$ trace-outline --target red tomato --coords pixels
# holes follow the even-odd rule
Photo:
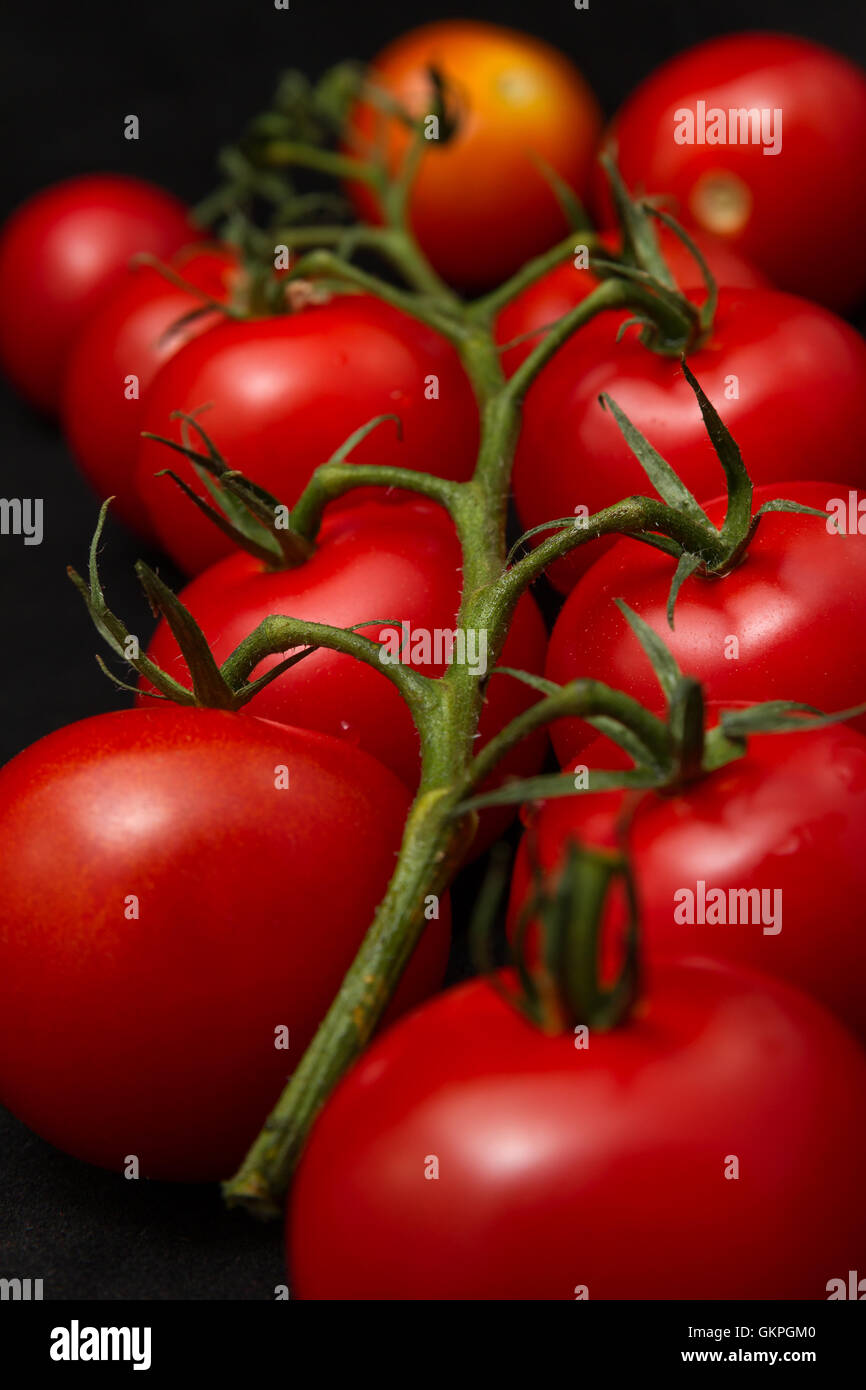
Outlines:
[[[76,1156],[115,1170],[137,1155],[143,1176],[198,1180],[229,1176],[251,1142],[342,980],[392,871],[409,798],[397,778],[361,751],[318,735],[224,712],[169,707],[100,715],[55,732],[12,760],[0,774],[0,1099],[37,1133]],[[421,942],[400,988],[402,1008],[430,992],[441,980],[448,948],[447,905]],[[278,1028],[289,1029],[289,1051],[277,1047]],[[288,769],[288,789],[277,789],[281,769]]]
[[[385,422],[352,452],[353,461],[406,467],[456,479],[467,479],[473,471],[478,437],[477,409],[471,387],[453,348],[435,332],[371,296],[345,295],[295,313],[268,319],[223,324],[183,348],[160,370],[149,393],[144,416],[144,429],[180,441],[180,422],[170,420],[171,412],[213,404],[200,421],[228,462],[288,504],[295,503],[316,466],[326,461],[350,434],[379,414],[395,414],[402,420],[402,441],[392,423]],[[194,509],[170,481],[153,476],[168,466],[175,467],[206,496],[191,469],[160,443],[144,440],[139,453],[137,483],[153,526],[168,553],[188,572],[197,572],[233,550],[231,542]]]
[[[599,284],[598,278],[589,270],[576,267],[570,258],[525,290],[507,305],[498,316],[495,327],[496,342],[503,345],[529,334],[534,334],[502,354],[502,363],[507,375],[511,375],[545,334],[533,330],[547,327],[582,302]],[[718,238],[699,232],[692,235],[718,285],[741,288],[769,288],[769,283],[764,276]],[[662,225],[657,228],[661,250],[678,285],[690,290],[703,284],[697,262],[675,233]],[[616,233],[607,233],[602,236],[604,246],[598,254],[602,257],[616,253],[621,239]],[[702,302],[706,296],[696,292],[689,296],[696,302]],[[580,233],[575,235],[575,246],[580,244]]]
[[[514,492],[521,521],[527,529],[587,507],[590,514],[633,494],[652,495],[652,488],[610,414],[598,402],[599,393],[607,391],[698,498],[717,494],[723,477],[693,394],[676,359],[661,356],[641,345],[633,329],[616,345],[616,331],[627,315],[608,311],[589,323],[561,348],[529,389],[514,470]],[[851,327],[820,307],[775,291],[722,289],[713,332],[707,343],[689,356],[689,365],[736,440],[754,483],[844,477],[854,486],[866,481],[866,459],[859,443],[859,421],[866,384],[866,344]],[[610,542],[595,541],[552,568],[551,577],[565,591]]]
[[[725,238],[781,286],[840,310],[854,305],[866,288],[866,261],[860,229],[866,217],[866,172],[861,155],[866,138],[866,76],[848,60],[810,41],[782,34],[745,33],[713,38],[669,60],[640,85],[615,117],[610,130],[623,178],[636,194],[671,195],[675,216]],[[730,124],[730,111],[752,111],[748,141]],[[597,179],[596,200],[601,217],[613,215],[601,176]],[[751,139],[751,121],[766,120],[764,144],[776,154]],[[805,189],[810,207],[819,211],[820,232],[803,203]]]
[[[123,281],[131,256],[144,251],[164,259],[170,257],[194,235],[185,207],[172,195],[142,180],[116,175],[95,175],[72,178],[37,194],[22,205],[6,223],[0,239],[0,363],[16,388],[40,409],[53,413],[59,409],[63,375],[67,357],[81,326],[105,292]]]
[[[834,713],[861,703],[866,695],[866,633],[862,620],[863,595],[866,590],[866,534],[836,534],[822,518],[794,513],[770,513],[761,520],[744,563],[722,580],[692,576],[680,590],[671,631],[665,612],[676,561],[629,538],[618,542],[592,565],[568,597],[553,629],[545,675],[560,684],[579,677],[597,678],[628,693],[659,714],[664,711],[664,699],[654,673],[625,619],[614,609],[614,599],[622,598],[661,636],[685,674],[698,677],[710,699],[755,701],[794,699]],[[841,484],[797,482],[755,489],[754,506],[779,496],[825,511],[834,500],[849,508],[849,488]],[[596,733],[583,720],[563,720],[550,729],[560,762],[569,762]],[[718,499],[705,508],[716,526],[724,520],[726,500]],[[865,715],[853,724],[866,734]]]
[[[745,972],[696,965],[668,967],[629,1023],[591,1036],[586,1051],[570,1036],[549,1036],[534,1028],[483,980],[473,980],[431,1001],[384,1035],[350,1073],[320,1116],[298,1172],[289,1212],[288,1247],[294,1294],[315,1300],[825,1299],[827,1282],[857,1266],[866,1233],[862,1188],[866,1127],[856,1098],[866,1083],[866,1059],[844,1030],[805,996]]]
[[[367,618],[396,619],[411,626],[407,657],[411,657],[415,634],[453,631],[461,595],[461,551],[452,523],[444,509],[424,499],[386,495],[326,514],[315,553],[299,568],[271,573],[245,552],[232,555],[198,576],[180,595],[204,632],[219,663],[266,617],[280,613],[346,628]],[[246,708],[263,717],[329,734],[372,753],[414,790],[419,776],[419,744],[413,721],[396,688],[381,674],[351,657],[320,649],[266,687]],[[535,601],[527,594],[519,604],[499,663],[540,674],[544,663],[547,633]],[[490,681],[480,726],[482,743],[538,698],[529,687],[510,678],[496,676]],[[527,776],[539,771],[547,741],[543,733],[521,744],[502,764],[493,785],[508,775]],[[190,684],[188,673],[167,623],[158,626],[147,654],[178,680]],[[510,807],[485,813],[472,852],[485,848],[512,819]],[[410,663],[431,677],[444,674],[446,663],[426,661],[422,647]],[[376,639],[395,627],[378,622],[364,633]],[[282,659],[282,654],[260,664],[258,676]],[[480,649],[466,648],[469,659],[485,655]]]
[[[391,43],[373,62],[374,83],[419,118],[434,111],[434,94],[429,75],[431,65],[444,76],[452,99],[451,117],[458,130],[447,142],[430,139],[410,194],[410,221],[422,248],[442,277],[464,287],[480,288],[495,285],[567,233],[567,223],[557,200],[533,156],[542,158],[581,198],[586,193],[602,118],[596,99],[577,69],[562,55],[543,42],[516,31],[474,21],[448,20],[417,29]],[[392,173],[401,166],[410,136],[401,122],[385,119],[375,106],[359,101],[350,115],[346,145],[351,152],[370,152],[382,138]],[[364,184],[350,190],[360,216],[369,221],[380,221],[378,201]]]
[[[205,307],[202,299],[169,280],[156,269],[137,265],[115,291],[106,297],[81,331],[70,354],[64,381],[62,420],[69,445],[100,498],[115,495],[114,509],[128,524],[141,529],[145,519],[134,481],[144,402],[148,388],[160,365],[195,337],[223,320],[218,311],[209,311],[184,323],[186,316]],[[229,252],[210,248],[190,248],[172,261],[172,268],[187,282],[216,300],[227,301],[237,261]],[[129,376],[138,378],[131,386]]]
[[[663,958],[718,957],[785,979],[811,993],[866,1039],[866,934],[863,930],[866,895],[866,738],[840,725],[813,730],[752,736],[746,755],[675,795],[646,794],[639,803],[629,835],[649,971]],[[570,839],[609,845],[614,843],[616,818],[623,810],[623,792],[574,795],[542,803],[534,819],[535,850],[541,867],[554,873]],[[592,768],[630,766],[627,756],[606,740],[597,740],[579,755],[581,765]],[[529,869],[525,842],[515,863],[510,908],[511,924],[528,891]],[[724,921],[719,907],[698,905],[712,891],[724,895],[726,917],[739,919]],[[762,899],[732,899],[731,893],[761,891]],[[686,893],[694,895],[693,922],[684,921],[689,908]]]

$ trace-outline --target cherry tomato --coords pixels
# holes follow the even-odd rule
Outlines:
[[[768,274],[776,284],[839,310],[854,306],[866,288],[866,256],[859,231],[866,216],[866,175],[861,154],[866,137],[866,77],[851,61],[811,41],[783,34],[743,33],[714,38],[676,56],[651,74],[625,103],[610,127],[622,176],[636,194],[670,195],[669,208],[678,218],[723,237]],[[600,175],[596,185],[596,204],[602,218],[613,215]],[[754,139],[753,123],[765,122],[759,141]],[[748,134],[739,128],[745,112],[750,112]],[[813,213],[817,208],[820,221],[817,233]],[[735,130],[730,112],[737,112]]]
[[[588,269],[581,268],[568,259],[530,286],[509,303],[498,316],[495,327],[496,341],[503,345],[522,339],[501,356],[506,374],[510,376],[544,335],[533,331],[547,327],[582,302],[599,284],[598,278]],[[743,288],[769,288],[769,283],[765,277],[720,239],[705,233],[689,233],[704,257],[718,285]],[[703,285],[697,261],[675,233],[662,224],[657,230],[661,250],[678,285],[692,292],[689,297],[700,304],[706,296],[695,288]],[[620,239],[616,232],[601,235],[602,246],[598,257],[610,256],[618,251]],[[580,233],[575,234],[575,246],[580,246]]]
[[[7,222],[0,237],[0,362],[17,390],[45,412],[56,413],[59,408],[65,362],[79,330],[104,293],[123,281],[130,258],[143,251],[164,259],[170,257],[194,236],[185,207],[169,193],[138,179],[116,175],[93,175],[69,179],[35,195],[21,206]]]
[[[560,684],[578,677],[596,678],[625,691],[659,714],[665,701],[651,667],[627,623],[614,608],[614,598],[622,598],[659,634],[685,673],[699,678],[709,698],[754,701],[794,699],[834,713],[862,703],[866,692],[866,640],[862,620],[863,593],[866,589],[866,533],[838,534],[821,517],[781,512],[767,514],[760,522],[744,562],[723,580],[692,576],[681,589],[674,612],[674,630],[668,626],[666,610],[675,561],[629,538],[618,542],[589,569],[570,594],[553,628],[545,675]],[[822,511],[835,501],[850,512],[849,489],[841,484],[797,482],[755,489],[754,507],[779,496]],[[550,729],[560,762],[566,763],[597,734],[581,720],[563,720]],[[705,507],[716,526],[724,520],[726,500],[718,499]],[[866,734],[866,715],[851,724]]]
[[[79,1158],[116,1170],[137,1156],[142,1176],[197,1180],[229,1176],[255,1135],[341,983],[393,869],[408,803],[406,791],[394,776],[361,751],[319,735],[223,712],[169,707],[97,716],[55,732],[17,756],[0,773],[0,1099],[37,1133]],[[448,949],[448,910],[444,899],[401,983],[401,1006],[413,1003],[439,985]]]
[[[866,1082],[866,1058],[842,1028],[805,996],[750,973],[708,966],[666,967],[630,1021],[607,1032],[593,1032],[583,1050],[572,1035],[551,1036],[537,1030],[484,980],[473,980],[438,997],[388,1031],[351,1072],[320,1115],[297,1175],[289,1212],[288,1245],[293,1294],[317,1300],[825,1299],[827,1282],[856,1267],[866,1230],[861,1174],[866,1156],[866,1124],[854,1100]]]
[[[141,530],[145,520],[134,482],[144,402],[149,386],[160,365],[195,337],[222,321],[219,311],[207,309],[201,297],[173,282],[156,269],[142,264],[131,269],[123,283],[103,300],[81,331],[70,354],[64,381],[62,420],[66,438],[83,471],[102,498],[115,495],[114,509],[127,523]],[[191,286],[218,301],[227,301],[237,261],[227,250],[190,248],[173,259],[170,267]],[[201,309],[199,317],[188,317]]]
[[[412,227],[426,255],[442,276],[455,284],[476,289],[496,284],[566,234],[568,225],[559,204],[537,161],[544,160],[581,198],[586,193],[602,118],[596,99],[577,69],[562,55],[544,43],[516,31],[473,21],[447,20],[416,29],[388,46],[371,65],[375,85],[405,106],[417,118],[435,111],[435,93],[430,76],[431,66],[443,76],[452,99],[446,115],[457,127],[451,138],[431,138],[412,186],[409,208]],[[374,104],[359,101],[349,117],[347,149],[368,154],[382,139],[392,174],[402,165],[410,135],[399,121],[385,118]],[[365,184],[350,189],[359,215],[370,221],[380,220],[378,201]]]
[[[815,996],[866,1039],[866,936],[862,929],[866,888],[866,738],[838,724],[806,731],[752,736],[745,756],[692,784],[678,796],[646,794],[637,805],[629,836],[649,970],[665,958],[717,957],[783,978]],[[615,842],[615,821],[625,808],[623,791],[554,798],[527,815],[540,867],[554,873],[570,839],[609,846]],[[625,753],[605,740],[596,740],[569,767],[629,767]],[[515,864],[510,907],[511,924],[528,891],[529,855],[524,841]]]
[[[435,504],[403,495],[381,496],[338,511],[327,511],[314,555],[298,568],[273,573],[248,554],[235,553],[201,574],[181,592],[181,598],[203,630],[219,663],[267,616],[281,613],[347,628],[367,618],[396,619],[398,623],[374,623],[364,634],[377,640],[393,640],[402,623],[408,623],[407,662],[431,677],[444,674],[443,635],[454,630],[461,592],[461,552],[449,514]],[[326,733],[358,746],[379,759],[414,790],[420,767],[418,736],[408,710],[395,687],[378,672],[351,657],[320,649],[262,690],[246,708],[259,716]],[[518,606],[499,663],[540,675],[544,664],[547,634],[535,601],[527,594]],[[480,745],[537,699],[529,686],[499,675],[490,681],[480,722]],[[507,775],[528,776],[538,771],[547,745],[544,734],[522,743],[502,764],[493,785]],[[190,685],[189,675],[167,623],[159,624],[147,654],[178,680]],[[472,851],[477,854],[511,821],[510,808],[485,813]],[[467,659],[487,666],[487,655],[480,645],[466,648]],[[258,676],[284,658],[280,655],[260,664]],[[418,635],[430,634],[430,652],[415,641]]]
[[[143,428],[156,434],[181,441],[180,422],[170,420],[171,412],[213,405],[201,415],[201,423],[229,463],[289,505],[296,501],[312,473],[356,430],[380,414],[396,414],[402,422],[402,438],[391,422],[385,422],[351,452],[353,461],[405,467],[466,480],[474,470],[479,418],[470,384],[451,345],[433,331],[371,296],[345,295],[292,314],[261,320],[226,322],[187,345],[159,370],[147,398]],[[169,480],[154,477],[160,470],[178,465],[178,456],[157,442],[143,439],[137,466],[137,483],[152,524],[166,550],[181,567],[194,574],[232,550],[231,542],[197,512]],[[205,496],[205,490],[181,458],[179,471]]]
[[[598,402],[599,393],[607,391],[698,498],[718,493],[722,475],[694,396],[677,361],[646,349],[631,329],[617,345],[615,333],[627,314],[606,311],[581,329],[556,354],[528,391],[514,471],[514,491],[521,522],[527,528],[573,514],[582,505],[592,513],[633,494],[650,495],[653,489],[610,414]],[[711,338],[689,357],[690,366],[737,442],[754,484],[841,476],[854,486],[866,481],[866,460],[858,438],[860,406],[866,386],[866,345],[854,329],[824,309],[792,296],[769,290],[722,289]],[[552,580],[566,591],[609,542],[594,541],[551,568]]]

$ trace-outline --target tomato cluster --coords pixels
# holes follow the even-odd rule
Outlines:
[[[53,732],[0,769],[0,1101],[61,1149],[103,1167],[181,1181],[229,1178],[311,1045],[332,1047],[333,1082],[377,1026],[380,1033],[324,1106],[301,1158],[286,1214],[290,1278],[308,1299],[817,1298],[862,1256],[866,1010],[866,512],[860,428],[866,345],[843,317],[865,291],[866,78],[846,59],[788,35],[732,35],[684,52],[650,75],[604,129],[597,99],[570,60],[537,40],[478,22],[442,21],[401,37],[382,52],[344,107],[328,153],[310,145],[308,163],[340,176],[362,230],[324,226],[306,275],[263,265],[253,237],[209,233],[167,192],[119,175],[74,178],[29,200],[0,233],[0,364],[30,403],[59,416],[71,453],[97,492],[190,578],[177,598],[144,566],[144,588],[162,616],[147,646],[106,609],[94,543],[85,598],[99,629],[138,672],[134,707]],[[520,797],[527,778],[503,937],[511,965],[442,993],[451,933],[449,886],[462,865],[506,835]],[[576,845],[622,868],[633,891],[600,895],[578,957],[551,954],[552,910],[572,893]],[[590,525],[590,536],[556,548],[543,612],[527,585],[510,600],[498,638],[496,594],[546,543]],[[572,1008],[577,977],[610,992],[638,940],[642,972],[615,1019]],[[490,617],[494,669],[480,647],[470,681],[450,685],[455,635],[476,602]],[[632,523],[616,507],[649,492],[648,470],[677,524]],[[385,279],[336,255],[352,238],[394,260]],[[576,702],[551,721],[549,748],[539,703],[567,687]],[[509,449],[520,538],[505,561]],[[392,970],[391,947],[412,920],[416,944]],[[502,744],[503,754],[472,784],[473,759]],[[390,633],[399,644],[396,675],[383,666]]]

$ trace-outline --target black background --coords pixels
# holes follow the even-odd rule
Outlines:
[[[446,17],[481,18],[523,29],[555,43],[579,65],[609,115],[640,78],[662,59],[706,36],[743,29],[780,29],[821,40],[862,62],[866,59],[866,8],[844,0],[727,0],[716,5],[678,0],[590,0],[589,11],[576,11],[572,0],[399,6],[358,0],[292,0],[289,11],[276,11],[271,0],[98,0],[8,5],[0,52],[1,218],[30,193],[59,178],[99,169],[150,177],[191,202],[210,190],[215,149],[234,138],[246,118],[265,106],[279,69],[295,65],[314,75],[342,57],[371,58],[390,38],[415,25]],[[222,1211],[216,1190],[132,1182],[93,1170],[56,1152],[0,1111],[0,1276],[44,1279],[46,1299],[269,1299],[283,1278],[280,1231]],[[93,662],[98,640],[64,573],[67,562],[82,568],[98,506],[75,472],[56,429],[36,417],[0,382],[0,495],[45,498],[44,544],[27,548],[15,537],[0,538],[0,763],[55,727],[119,705],[119,698]],[[108,525],[102,572],[111,602],[139,633],[147,630],[142,600],[130,576],[141,547],[118,526]],[[123,139],[123,118],[133,112],[141,118],[139,142]],[[803,215],[820,227],[820,212],[804,189]]]

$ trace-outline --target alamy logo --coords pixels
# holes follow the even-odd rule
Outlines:
[[[721,925],[762,925],[764,935],[776,935],[782,931],[782,889],[731,888],[726,891],[718,888],[708,888],[705,881],[698,879],[695,890],[686,887],[674,891],[674,921],[678,924]]]
[[[43,499],[0,498],[0,535],[24,536],[24,545],[40,545],[43,538]]]
[[[0,1301],[38,1301],[43,1299],[43,1279],[0,1278]]]
[[[51,1330],[50,1358],[56,1361],[131,1361],[135,1371],[150,1369],[152,1329],[148,1327],[101,1327],[87,1326],[81,1327],[78,1320],[73,1319],[69,1327],[57,1326]]]
[[[676,144],[721,145],[761,145],[763,155],[777,156],[782,151],[782,108],[708,108],[706,101],[698,101],[694,108],[678,108],[674,113],[674,139]]]
[[[394,627],[382,628],[379,634],[381,644],[379,658],[383,664],[412,664],[416,666],[459,664],[467,666],[475,675],[484,676],[487,669],[487,630],[461,629],[456,630],[413,628],[409,622],[402,622],[400,630]]]

